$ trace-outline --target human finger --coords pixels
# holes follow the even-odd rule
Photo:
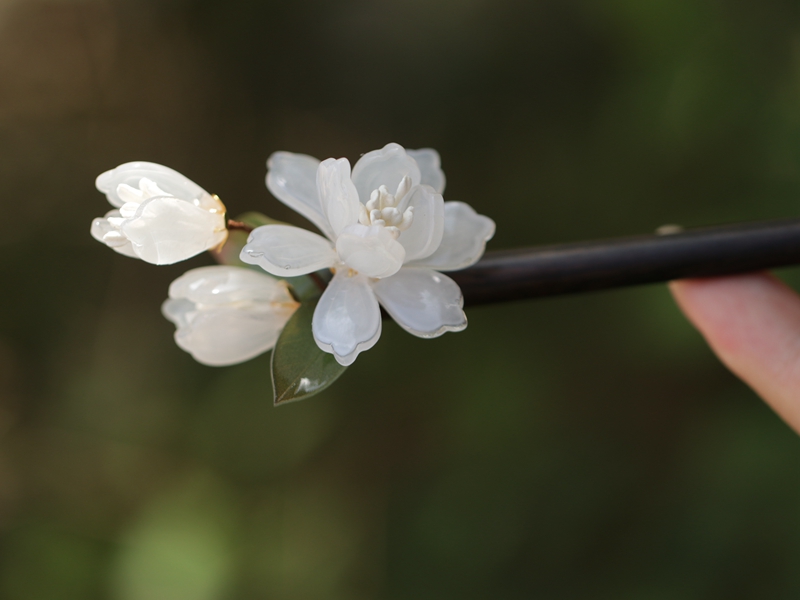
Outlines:
[[[796,431],[800,433],[800,296],[771,274],[760,273],[720,278],[675,281],[670,283],[670,288],[678,304],[688,318],[701,333],[722,362],[757,393]]]

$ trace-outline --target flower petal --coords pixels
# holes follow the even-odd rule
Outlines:
[[[271,193],[282,202],[309,220],[327,236],[332,239],[333,233],[329,223],[323,212],[317,187],[317,171],[320,163],[318,159],[307,155],[284,152],[274,152],[267,161],[268,170],[266,181],[267,186]]]
[[[432,270],[419,268],[404,268],[392,277],[373,282],[373,289],[381,304],[393,319],[403,328],[418,337],[427,338],[437,337],[448,331],[460,331],[466,328],[467,320],[463,310],[463,296],[457,284],[447,276]]]
[[[185,299],[193,303],[207,305],[216,305],[245,302],[284,303],[293,303],[294,300],[288,290],[286,282],[276,279],[268,274],[247,268],[221,265],[215,265],[192,269],[173,281],[169,288],[169,297],[173,299]]]
[[[367,226],[359,224],[348,226],[339,236],[336,242],[336,250],[341,261],[354,270],[369,277],[378,278],[391,276],[401,268],[405,255],[405,251],[402,245],[398,243],[388,229],[382,226]]]
[[[191,318],[198,308],[195,303],[184,298],[168,298],[162,305],[162,313],[165,317],[179,328],[187,327]]]
[[[332,243],[318,234],[297,227],[282,225],[266,225],[255,229],[250,235],[240,254],[240,259],[245,263],[257,265],[269,273],[279,276],[290,277],[307,274],[333,265],[337,259]]]
[[[148,200],[142,203],[133,218],[125,220],[121,226],[121,230],[132,243],[134,252],[144,261],[154,264],[170,264],[187,259],[206,250],[219,246],[228,237],[223,214],[210,212],[190,202],[172,197],[162,197]]]
[[[134,251],[130,241],[120,232],[119,228],[110,222],[108,218],[115,219],[121,218],[118,210],[111,210],[102,218],[97,218],[93,220],[90,231],[91,235],[97,240],[105,244],[117,252],[129,257],[138,258]]]
[[[444,202],[442,196],[426,185],[421,185],[411,189],[398,208],[402,213],[409,206],[414,208],[412,225],[400,234],[398,241],[405,248],[406,254],[405,260],[408,262],[429,256],[437,249],[442,239],[444,227]]]
[[[322,210],[330,226],[333,236],[328,235],[333,241],[344,228],[357,222],[361,207],[358,194],[350,176],[350,165],[347,159],[336,159],[330,158],[321,162],[317,171],[317,186]]]
[[[486,242],[493,237],[495,230],[494,220],[479,214],[467,204],[462,202],[445,202],[444,207],[444,233],[441,243],[435,252],[426,258],[407,263],[407,266],[425,266],[441,271],[451,271],[466,268],[478,261],[485,251]]]
[[[408,155],[403,147],[395,143],[389,143],[382,149],[369,152],[363,155],[353,168],[352,179],[362,202],[366,202],[369,198],[372,191],[378,189],[381,185],[385,185],[389,193],[394,194],[404,176],[409,176],[413,187],[421,182],[420,169],[414,159]]]
[[[97,240],[105,243],[104,237],[108,234],[119,230],[108,221],[108,216],[118,216],[118,211],[111,211],[103,218],[97,218],[93,220],[90,231],[91,235]]]
[[[176,171],[160,164],[138,161],[123,164],[98,176],[96,180],[96,188],[105,194],[112,205],[120,208],[126,201],[118,194],[118,187],[123,184],[138,190],[142,178],[148,179],[155,183],[158,187],[169,195],[189,201],[197,201],[198,206],[209,209],[216,209],[218,202],[202,188],[195,183]]]
[[[413,150],[406,150],[407,154],[415,160],[421,172],[421,184],[431,186],[438,193],[443,193],[445,188],[446,182],[445,175],[441,168],[440,156],[436,150],[428,148]]]
[[[275,344],[282,329],[295,310],[296,305],[255,305],[246,309],[236,306],[225,305],[206,310],[186,313],[184,317],[188,322],[187,326],[178,328],[175,334],[175,340],[178,346],[192,355],[197,361],[210,366],[223,366],[239,363],[250,359],[272,348]],[[172,301],[168,300],[163,307],[165,315],[175,310],[174,306],[168,306]]]
[[[351,365],[359,353],[373,347],[381,335],[381,317],[379,305],[366,277],[362,275],[351,275],[343,268],[337,272],[320,299],[313,316],[312,329],[316,343],[323,351],[332,353],[341,365]]]

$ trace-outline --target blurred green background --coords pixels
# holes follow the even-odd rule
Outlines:
[[[211,257],[160,268],[117,255],[89,237],[89,222],[110,208],[93,186],[95,175],[128,160],[148,160],[169,165],[222,197],[233,215],[253,209],[306,227],[301,217],[271,198],[263,183],[266,157],[276,149],[352,159],[389,142],[439,149],[448,181],[445,199],[466,201],[498,222],[494,249],[650,232],[666,222],[688,226],[797,215],[800,204],[800,4],[792,0],[293,0],[0,0],[0,251],[0,597],[5,600],[494,599],[797,599],[800,595],[800,444],[796,436],[713,357],[661,285],[471,309],[468,331],[431,341],[415,339],[387,322],[383,336],[332,388],[309,401],[273,409],[267,356],[233,368],[204,368],[176,347],[159,307],[172,280]]]

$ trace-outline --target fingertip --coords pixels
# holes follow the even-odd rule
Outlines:
[[[795,295],[769,273],[755,273],[728,277],[682,280],[670,282],[670,289],[680,308],[697,329],[701,332],[717,353],[725,360],[728,354],[736,354],[744,346],[752,347],[755,337],[763,332],[763,325],[773,321],[770,312],[774,310],[774,305],[780,297],[786,294]]]
[[[720,278],[687,280],[672,282],[669,287],[682,311],[701,333],[722,362],[765,398],[785,420],[800,431],[800,310],[800,297],[776,277],[765,273],[759,273]]]

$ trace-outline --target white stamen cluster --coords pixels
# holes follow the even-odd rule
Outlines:
[[[390,194],[386,186],[382,185],[371,193],[370,197],[365,206],[361,205],[359,221],[364,226],[376,225],[386,227],[397,238],[401,231],[406,230],[413,222],[413,207],[408,207],[403,213],[398,207],[412,186],[412,182],[410,176],[404,176],[400,183],[394,195]]]

